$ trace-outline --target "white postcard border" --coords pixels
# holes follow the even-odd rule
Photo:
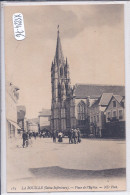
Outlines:
[[[112,1],[106,2],[101,1],[97,2],[94,1],[88,2],[83,1],[79,2],[75,2],[71,1],[73,2],[1,2],[2,6],[1,14],[2,22],[1,27],[2,25],[1,38],[2,45],[1,52],[1,57],[2,55],[1,64],[2,64],[1,69],[1,97],[2,101],[1,112],[2,117],[1,124],[1,179],[2,187],[1,185],[2,194],[6,195],[7,194],[6,189],[6,127],[5,106],[5,70],[4,63],[5,65],[4,58],[4,11],[3,7],[6,6],[14,6],[27,5],[25,6],[34,5],[32,6],[39,5],[65,5],[78,4],[76,5],[85,4],[124,4],[125,8],[125,17],[124,15],[125,23],[125,70],[126,76],[125,74],[126,84],[126,126],[127,154],[127,191],[125,192],[107,192],[108,193],[112,195],[119,194],[130,194],[130,149],[129,151],[130,145],[130,130],[129,132],[130,126],[130,3],[129,1],[123,2],[124,1],[116,2],[118,1],[110,2]],[[98,195],[102,193],[102,195],[106,195],[106,192],[105,192],[90,192],[96,194],[94,195]],[[54,194],[67,194],[64,192],[59,192],[57,193],[51,193]],[[87,192],[77,192],[77,194],[85,193]],[[23,193],[9,193],[12,194],[21,194]],[[75,192],[69,192],[69,194],[73,194]],[[23,194],[28,194],[29,193],[25,193]],[[33,194],[35,193],[31,193],[29,194]],[[40,193],[36,193],[34,194],[38,194]]]

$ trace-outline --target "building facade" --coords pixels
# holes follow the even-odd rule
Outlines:
[[[21,129],[20,128],[19,133],[22,133],[24,129],[26,131],[27,131],[26,122],[26,118],[25,117],[26,113],[26,109],[25,106],[21,105],[20,105],[18,106],[17,107],[17,122]]]
[[[18,125],[17,122],[17,105],[19,97],[19,88],[11,83],[12,82],[6,82],[6,120],[7,134],[8,138],[12,138],[17,136],[18,130],[21,129]]]
[[[111,93],[103,93],[90,107],[90,133],[94,135],[94,137],[102,137],[103,131],[105,129],[106,119],[104,112],[109,103],[110,100],[113,94]]]
[[[67,131],[71,128],[77,127],[76,126],[75,109],[75,105],[73,95],[73,89],[71,86],[69,72],[69,65],[67,59],[67,57],[65,61],[63,55],[60,38],[59,31],[58,29],[57,36],[57,40],[56,51],[55,55],[54,60],[52,63],[51,70],[51,77],[52,95],[51,114],[51,130],[61,131],[63,132]]]
[[[27,126],[28,132],[32,132],[39,133],[39,118],[31,118],[33,119],[28,119],[27,122]]]
[[[50,127],[51,112],[51,110],[49,109],[42,109],[39,113],[39,126],[41,132],[43,130],[46,129],[49,131],[51,130]]]
[[[105,136],[110,137],[112,136],[117,137],[125,137],[125,98],[119,95],[113,95],[105,111],[106,117],[106,127]]]

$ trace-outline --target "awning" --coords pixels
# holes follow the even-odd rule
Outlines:
[[[12,121],[7,119],[10,123],[18,129],[21,129],[20,125],[19,127],[18,124]]]

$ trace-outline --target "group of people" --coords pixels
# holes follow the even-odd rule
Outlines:
[[[44,133],[43,131],[39,133],[39,137],[42,138],[50,138],[51,137],[51,133],[47,131],[45,132]]]
[[[77,128],[69,130],[68,135],[69,140],[69,144],[77,144],[81,142],[81,135],[80,130],[79,128],[75,129]],[[23,141],[23,148],[26,147],[28,147],[29,143],[31,146],[32,142],[31,138],[34,137],[36,140],[36,136],[37,138],[39,135],[40,139],[41,137],[40,135],[42,134],[37,135],[39,134],[35,132],[29,132],[23,131],[22,137]],[[52,134],[54,144],[56,142],[56,138],[58,138],[58,142],[63,142],[63,139],[64,135],[62,131],[56,132],[58,131],[54,131]]]
[[[39,135],[35,132],[27,132],[24,130],[22,135],[23,143],[23,148],[26,147],[28,147],[29,143],[31,146],[32,142],[31,139],[33,136],[36,140],[36,137]]]
[[[80,129],[78,128],[76,129],[72,129],[68,132],[69,144],[74,144],[72,143],[76,144],[81,142],[81,136]],[[62,132],[60,130],[59,132],[55,131],[54,131],[52,136],[53,138],[53,142],[55,143],[56,142],[56,138],[58,138],[58,142],[63,142],[63,136],[64,136]]]
[[[75,143],[73,144],[77,144],[81,142],[81,136],[80,129],[78,128],[76,129],[71,129],[69,132],[69,143],[71,144]]]
[[[53,141],[55,144],[56,140],[57,136],[58,138],[58,142],[62,142],[63,140],[63,134],[60,130],[60,132],[54,131],[52,137],[53,137]]]

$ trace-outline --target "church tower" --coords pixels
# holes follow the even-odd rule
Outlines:
[[[51,72],[51,76],[52,96],[51,115],[51,129],[52,131],[57,130],[55,131],[60,131],[64,132],[69,130],[70,128],[74,128],[76,124],[75,111],[73,95],[73,91],[71,87],[69,72],[69,67],[67,59],[65,60],[63,55],[61,43],[60,38],[59,25],[58,27],[57,36],[57,40],[55,56],[53,62],[52,60]]]

